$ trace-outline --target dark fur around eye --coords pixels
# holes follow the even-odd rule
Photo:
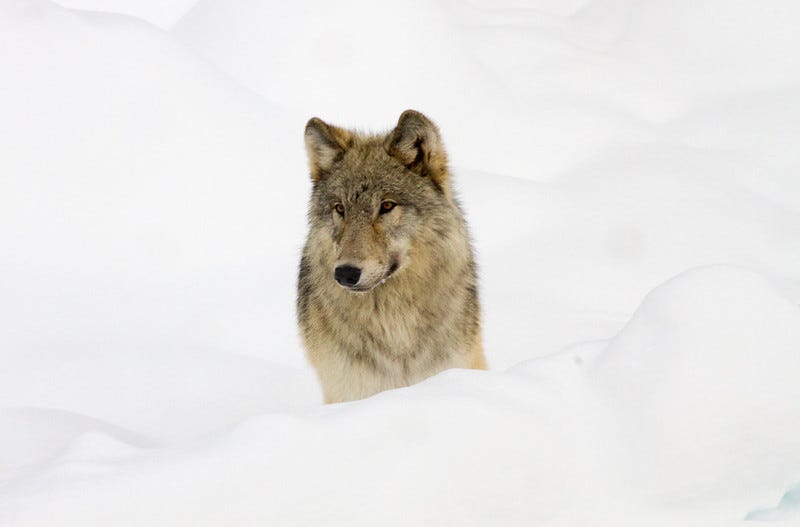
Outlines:
[[[391,201],[383,201],[381,204],[379,211],[380,214],[384,214],[389,212],[395,208],[396,205],[397,204]]]

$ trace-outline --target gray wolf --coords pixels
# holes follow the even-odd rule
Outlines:
[[[482,347],[476,268],[467,229],[459,204],[454,197],[446,153],[437,126],[420,112],[409,110],[401,114],[396,127],[387,134],[364,134],[327,124],[316,117],[309,120],[304,131],[312,185],[309,212],[309,234],[300,260],[297,306],[299,328],[307,354],[318,375],[327,404],[364,398],[381,391],[411,385],[449,368],[487,369]]]

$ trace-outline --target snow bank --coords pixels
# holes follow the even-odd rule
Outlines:
[[[696,153],[697,142],[713,142],[736,159],[746,158],[751,150],[767,153],[778,163],[798,164],[778,127],[797,139],[797,127],[783,128],[800,110],[787,88],[800,81],[796,20],[800,19],[800,6],[793,1],[773,0],[756,4],[718,0],[701,2],[662,0],[647,2],[628,0],[494,2],[416,2],[399,5],[361,1],[336,4],[315,0],[279,6],[253,0],[206,0],[198,3],[175,27],[174,34],[245,85],[273,101],[347,125],[382,128],[396,120],[396,108],[414,107],[432,114],[445,132],[455,163],[486,172],[548,181],[618,149],[658,143],[672,144],[680,155]],[[679,124],[709,106],[716,108],[725,120],[701,136]],[[764,118],[762,108],[774,104],[777,96],[788,120]],[[784,181],[796,200],[800,197],[800,182],[795,177]],[[735,139],[738,134],[750,135],[748,143]],[[703,128],[718,122],[705,118]]]
[[[651,293],[622,332],[602,347],[578,348],[521,365],[508,374],[452,370],[411,388],[384,393],[365,401],[285,415],[252,418],[228,433],[182,448],[149,449],[101,431],[77,437],[61,454],[7,483],[1,519],[13,526],[40,525],[57,516],[61,525],[146,525],[230,525],[279,524],[374,525],[426,524],[583,525],[597,520],[606,525],[730,525],[763,503],[777,502],[776,484],[788,487],[800,470],[800,354],[800,309],[758,275],[733,268],[713,267],[683,273]]]
[[[0,237],[4,251],[0,264],[0,346],[6,366],[0,370],[0,405],[57,409],[97,419],[158,441],[207,432],[261,412],[318,401],[318,388],[299,348],[292,306],[298,254],[304,232],[304,205],[307,195],[302,141],[273,124],[296,119],[247,92],[153,27],[126,17],[72,12],[44,2],[5,2],[0,5],[0,55],[2,174],[0,197]],[[273,178],[292,173],[281,182],[276,195]]]
[[[707,504],[715,498],[743,504],[749,498],[763,499],[775,493],[774,484],[777,480],[787,486],[795,482],[800,471],[800,323],[800,309],[758,275],[731,268],[712,267],[683,274],[652,292],[620,333],[592,365],[592,388],[598,399],[612,408],[611,419],[621,426],[603,440],[625,463],[615,463],[609,472],[625,489],[624,495],[647,503],[666,506],[684,498]]]

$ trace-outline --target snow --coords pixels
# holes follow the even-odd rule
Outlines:
[[[785,494],[781,499],[777,507],[764,509],[751,512],[747,517],[748,520],[759,521],[785,521],[792,520],[796,521],[800,520],[800,485]]]
[[[160,28],[167,30],[172,27],[196,4],[196,0],[54,0],[57,4],[71,9],[123,14],[142,19]]]
[[[800,361],[800,309],[753,271],[715,266],[685,272],[651,292],[619,335],[599,345],[574,348],[552,357],[528,361],[506,373],[450,371],[411,388],[384,393],[363,402],[251,418],[224,434],[165,448],[148,447],[107,431],[86,432],[72,439],[54,458],[6,485],[6,510],[17,511],[14,525],[40,525],[57,516],[63,524],[186,525],[315,523],[368,525],[406,523],[484,525],[502,518],[505,525],[582,525],[602,517],[606,524],[713,525],[745,516],[751,504],[770,502],[776,487],[791,485],[800,469],[800,420],[798,416]]]
[[[0,358],[0,526],[77,525],[735,525],[749,520],[798,522],[800,471],[800,89],[800,5],[788,0],[759,2],[610,0],[372,3],[220,1],[0,0]],[[478,252],[489,372],[449,371],[417,385],[353,403],[325,407],[295,332],[294,292],[309,186],[301,129],[310,116],[364,129],[387,129],[407,107],[425,111],[441,128]]]

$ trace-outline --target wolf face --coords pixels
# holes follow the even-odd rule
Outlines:
[[[402,114],[396,128],[386,136],[361,136],[329,125],[316,118],[310,120],[305,131],[305,140],[314,184],[310,214],[311,229],[324,238],[331,247],[325,265],[329,266],[330,278],[346,290],[363,293],[374,289],[396,273],[400,273],[411,264],[415,256],[413,248],[425,239],[437,239],[436,231],[441,229],[452,206],[447,178],[446,159],[436,126],[420,113],[409,110]]]

